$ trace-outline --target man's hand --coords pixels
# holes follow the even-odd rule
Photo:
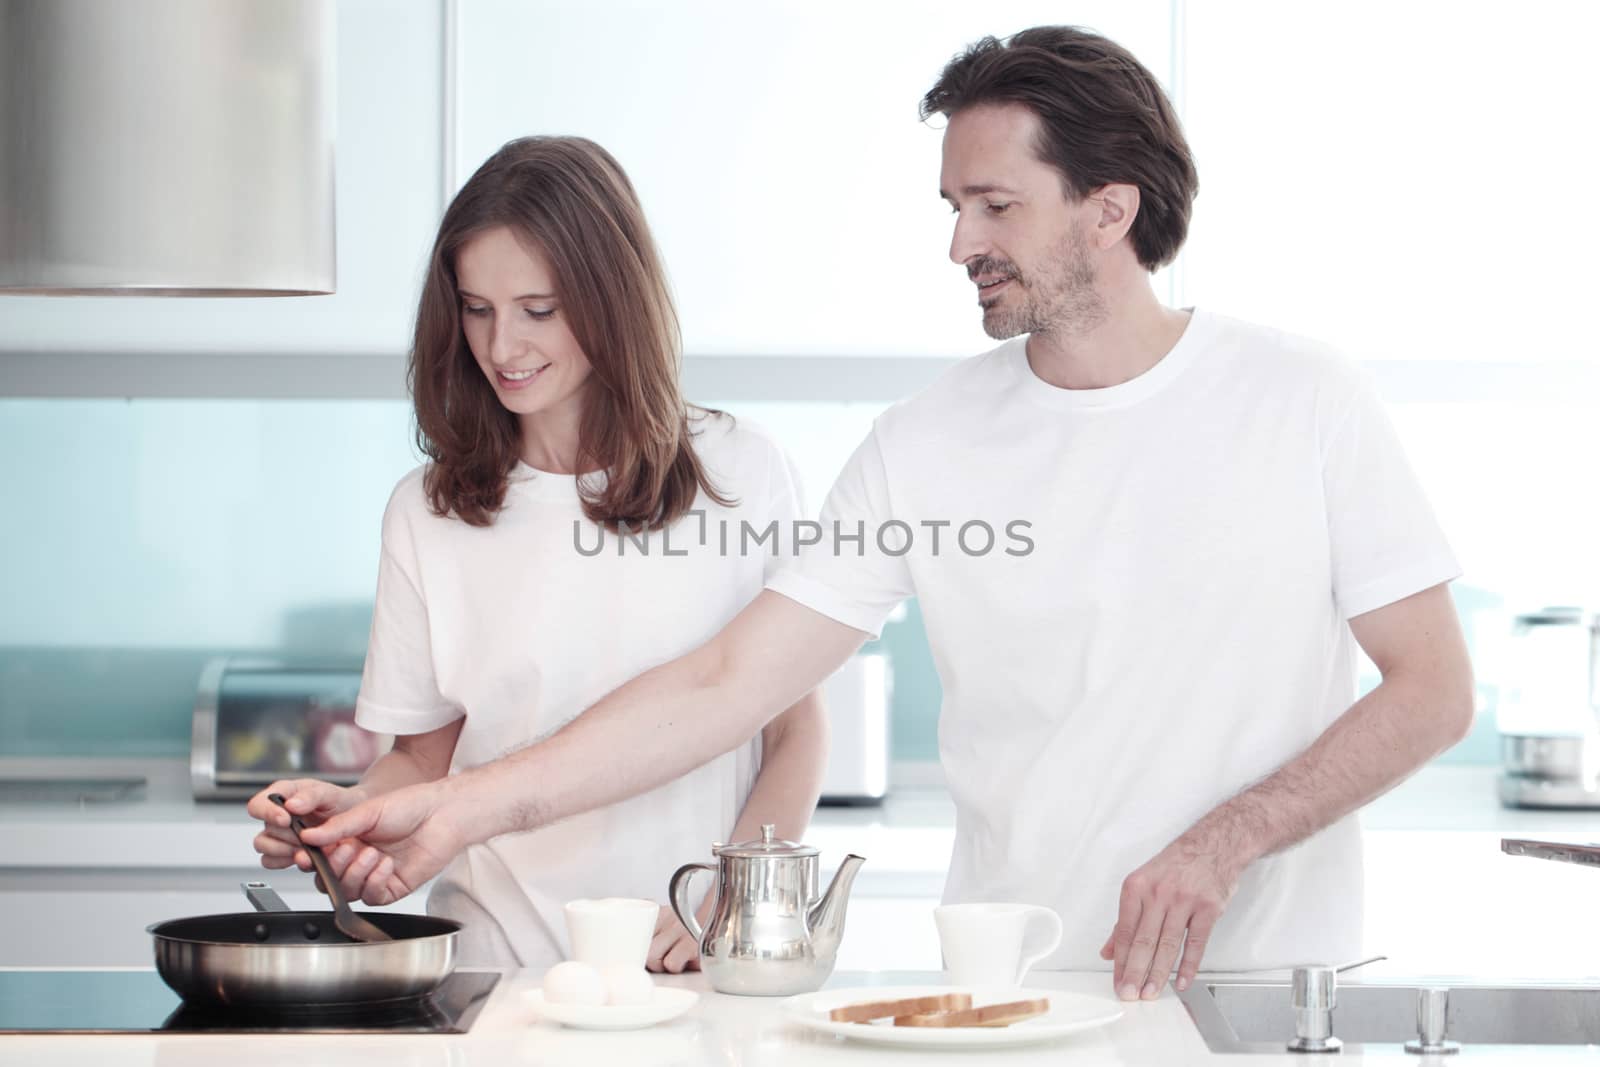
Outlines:
[[[1177,983],[1179,991],[1186,989],[1198,971],[1213,927],[1233,895],[1248,860],[1218,842],[1223,835],[1208,832],[1201,824],[1190,830],[1129,876],[1123,883],[1116,926],[1100,953],[1102,959],[1114,960],[1113,984],[1121,1000],[1156,999],[1182,952]]]
[[[283,869],[293,866],[308,872],[314,870],[309,855],[300,845],[290,826],[290,813],[301,816],[309,824],[316,824],[331,816],[350,809],[366,798],[364,792],[356,787],[341,787],[316,779],[279,780],[253,796],[245,806],[251,816],[263,822],[264,828],[254,839],[253,845],[261,857],[261,865],[268,869]],[[285,797],[287,811],[268,798],[274,792]]]
[[[386,905],[407,896],[442,870],[470,842],[447,801],[452,779],[403,787],[364,801],[304,831],[305,841],[328,850],[328,859],[347,897],[374,906]]]

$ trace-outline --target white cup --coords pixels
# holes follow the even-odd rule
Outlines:
[[[934,915],[939,934],[945,970],[951,984],[965,986],[1010,987],[1019,985],[1029,969],[1059,946],[1063,931],[1061,919],[1048,907],[1016,903],[966,903],[935,907]],[[1031,925],[1043,936],[1025,937]]]
[[[565,904],[564,910],[572,951],[572,959],[595,966],[623,965],[644,968],[660,909],[658,904],[648,900],[627,898],[575,899]]]

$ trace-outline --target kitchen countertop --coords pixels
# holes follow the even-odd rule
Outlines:
[[[108,802],[64,803],[0,803],[0,867],[109,868],[231,868],[256,866],[250,823],[241,803],[196,802],[190,795],[185,760],[29,760],[2,758],[0,775],[144,775],[149,783],[135,798]],[[947,793],[938,787],[897,788],[881,806],[819,808],[805,840],[821,850],[824,867],[832,867],[845,852],[857,852],[872,859],[862,875],[893,892],[938,892],[953,840],[955,811]],[[1576,837],[1600,836],[1600,812],[1513,810],[1500,806],[1496,792],[1499,769],[1485,766],[1434,766],[1425,769],[1362,811],[1363,827],[1370,833],[1401,831]]]
[[[514,971],[505,977],[467,1035],[325,1036],[264,1036],[248,1040],[198,1035],[29,1036],[0,1038],[0,1062],[52,1067],[144,1067],[216,1067],[282,1067],[287,1063],[310,1063],[322,1067],[497,1067],[516,1064],[578,1067],[708,1065],[723,1067],[862,1067],[922,1064],[1086,1065],[1304,1067],[1306,1058],[1294,1055],[1219,1055],[1208,1051],[1175,995],[1169,992],[1156,1001],[1125,1004],[1126,1014],[1115,1023],[1047,1044],[1008,1050],[882,1049],[808,1031],[785,1019],[782,999],[734,997],[711,993],[700,974],[661,979],[661,983],[703,991],[692,1012],[672,1023],[639,1031],[604,1033],[571,1030],[536,1021],[524,1002],[524,992],[538,987],[538,974]],[[1552,1049],[1535,1056],[1478,1045],[1457,1058],[1481,1065],[1594,1062],[1593,1048]],[[1111,1000],[1106,975],[1052,972],[1030,975],[1028,987],[1063,990]],[[939,984],[937,973],[836,973],[827,987]],[[1359,1054],[1345,1051],[1341,1061],[1423,1064],[1449,1061],[1417,1058],[1389,1046]]]

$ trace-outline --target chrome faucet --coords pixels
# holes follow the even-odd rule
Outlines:
[[[1501,842],[1502,851],[1507,854],[1600,867],[1600,844],[1581,844],[1514,838],[1503,838]]]
[[[1450,1055],[1459,1052],[1461,1046],[1456,1042],[1447,1040],[1445,1036],[1448,1022],[1450,989],[1444,987],[1433,986],[1417,989],[1416,1013],[1418,1036],[1404,1043],[1404,1049],[1407,1053],[1426,1056]]]
[[[1295,1020],[1295,1037],[1287,1045],[1288,1051],[1302,1053],[1327,1053],[1340,1051],[1343,1042],[1332,1034],[1332,1013],[1336,1005],[1337,974],[1388,958],[1382,955],[1338,966],[1320,965],[1302,966],[1293,969],[1291,991]]]

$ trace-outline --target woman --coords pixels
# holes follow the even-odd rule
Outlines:
[[[718,530],[792,528],[798,505],[786,458],[770,440],[720,413],[688,407],[678,394],[678,326],[659,260],[632,185],[609,153],[585,139],[536,137],[504,145],[460,190],[442,220],[422,294],[408,372],[425,465],[400,480],[387,507],[371,636],[356,713],[359,724],[397,739],[353,789],[304,780],[277,783],[249,802],[250,813],[268,824],[255,843],[266,868],[310,867],[267,792],[283,792],[291,809],[315,822],[375,794],[477,766],[550,733],[621,683],[706,641],[759,592],[776,558],[770,543],[741,554],[735,536],[725,553]],[[644,796],[527,834],[502,835],[461,855],[435,880],[427,910],[463,921],[462,960],[474,964],[546,967],[567,956],[563,902],[588,895],[663,898],[674,867],[705,856],[713,841],[753,839],[766,822],[787,838],[801,837],[819,792],[826,736],[819,700],[813,693],[779,717],[753,742]],[[682,970],[697,954],[682,924],[663,906],[650,956],[652,969]],[[347,841],[333,850],[342,885],[353,895],[380,861]]]

